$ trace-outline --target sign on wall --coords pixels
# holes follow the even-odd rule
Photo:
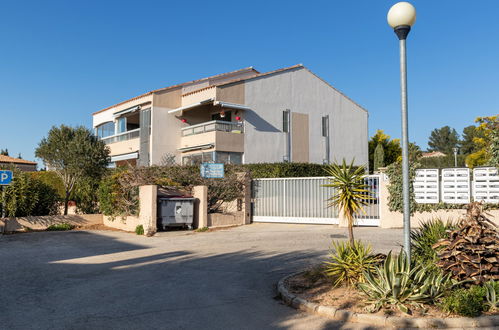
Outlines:
[[[446,203],[455,204],[464,204],[470,202],[470,170],[467,168],[450,168],[446,169],[442,169],[442,177],[441,186],[442,198],[442,202]]]
[[[0,185],[8,185],[12,182],[13,176],[13,172],[9,170],[0,170]]]
[[[439,181],[439,169],[416,169],[416,174],[413,185],[414,189],[415,197],[415,201],[418,203],[432,204],[439,203],[440,198]]]
[[[486,203],[499,203],[499,176],[498,169],[493,167],[489,167],[485,168],[475,168],[473,174],[473,194],[474,200],[479,202],[482,201]]]
[[[201,175],[201,177],[206,178],[224,178],[224,164],[222,163],[202,163],[200,167]]]

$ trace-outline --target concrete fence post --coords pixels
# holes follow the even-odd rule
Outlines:
[[[193,197],[196,198],[194,209],[194,227],[201,228],[208,227],[208,186],[193,186]]]
[[[157,185],[145,185],[139,187],[139,205],[140,209],[139,214],[139,222],[143,225],[145,234],[153,234],[157,232]]]
[[[243,183],[242,202],[242,207],[241,211],[244,215],[242,223],[243,225],[252,223],[251,222],[251,179],[248,173],[244,172],[239,172],[241,173],[237,173],[237,179]]]

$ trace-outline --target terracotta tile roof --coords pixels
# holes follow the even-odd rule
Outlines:
[[[132,98],[103,109],[93,113],[94,115],[112,108],[126,103],[132,101],[136,100],[155,93],[169,90],[182,87],[189,84],[197,83],[203,81],[220,77],[227,75],[234,74],[243,71],[248,71],[250,70],[260,73],[252,67],[248,67],[233,71],[215,75],[203,78],[182,83],[154,90],[148,92]]]
[[[11,156],[0,155],[0,163],[9,163],[20,164],[24,164],[37,165],[37,163],[35,162],[30,161],[22,159],[10,157]]]

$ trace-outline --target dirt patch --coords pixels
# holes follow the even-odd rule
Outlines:
[[[116,228],[106,226],[102,224],[92,224],[90,225],[84,225],[75,227],[73,230],[99,230],[112,231],[127,232]]]
[[[369,304],[366,302],[364,294],[356,289],[344,286],[334,287],[332,280],[324,275],[321,267],[315,267],[307,270],[286,280],[285,284],[289,292],[294,294],[306,300],[320,305],[333,307],[359,313],[369,314]],[[413,313],[409,315],[402,312],[395,307],[388,309],[384,309],[372,314],[382,316],[415,317],[433,317],[437,318],[460,317],[462,316],[447,313],[442,311],[434,305],[423,305],[422,308],[411,308]],[[488,312],[481,315],[497,315],[497,313]]]

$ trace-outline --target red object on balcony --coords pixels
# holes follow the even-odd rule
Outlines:
[[[188,121],[184,118],[183,118],[180,120],[184,123],[185,123]]]
[[[238,122],[239,120],[240,122],[241,118],[240,116],[236,116],[236,118],[235,118]]]

